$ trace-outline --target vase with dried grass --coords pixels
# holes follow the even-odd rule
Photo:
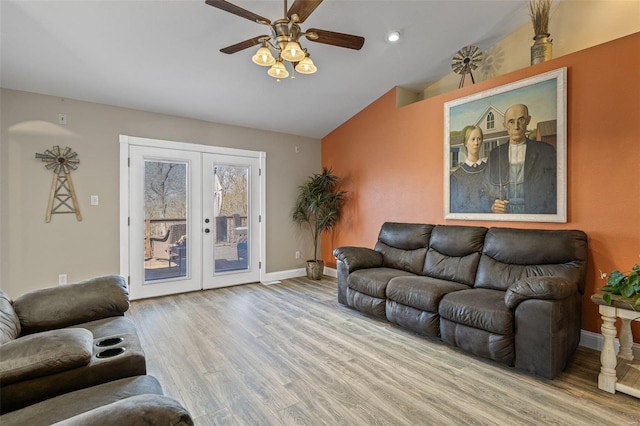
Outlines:
[[[530,0],[528,4],[528,9],[532,22],[534,30],[534,43],[531,47],[531,65],[532,65],[552,59],[552,40],[548,31],[549,25],[550,15],[552,0]]]

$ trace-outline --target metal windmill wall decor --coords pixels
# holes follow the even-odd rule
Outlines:
[[[42,153],[36,153],[35,157],[43,161],[47,170],[53,170],[54,174],[50,193],[45,221],[50,223],[52,214],[62,214],[75,213],[77,220],[81,222],[82,218],[70,174],[70,170],[76,170],[79,163],[79,159],[77,159],[77,154],[67,147],[61,150],[59,146],[56,145]],[[72,204],[69,204],[70,200]]]
[[[461,79],[459,85],[461,89],[464,85],[466,74],[470,75],[473,85],[475,82],[472,71],[476,69],[482,60],[482,53],[477,46],[469,45],[471,46],[466,46],[459,50],[452,59],[452,65],[451,63],[452,70],[456,73],[461,74]]]

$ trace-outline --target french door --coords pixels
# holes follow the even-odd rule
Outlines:
[[[261,222],[264,188],[262,172],[265,153],[168,142],[121,136],[121,165],[126,152],[128,166],[125,174],[121,172],[121,190],[128,193],[126,200],[121,195],[121,200],[127,211],[126,226],[121,226],[121,235],[126,241],[126,254],[121,254],[121,270],[128,275],[130,296],[135,299],[260,281],[260,263],[263,231]],[[125,217],[121,211],[121,224]],[[127,183],[122,181],[126,173]]]
[[[203,285],[205,289],[259,281],[260,275],[259,239],[257,235],[260,228],[260,210],[250,208],[260,204],[259,192],[260,172],[259,160],[255,158],[216,154],[203,154],[203,245],[202,256],[206,260],[203,265]]]

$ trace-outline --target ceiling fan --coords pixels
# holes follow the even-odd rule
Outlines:
[[[267,73],[276,78],[286,78],[289,74],[282,60],[290,62],[296,71],[303,74],[313,74],[317,69],[306,49],[302,48],[299,43],[302,37],[315,42],[357,50],[361,49],[365,41],[364,37],[314,28],[302,31],[299,24],[303,23],[320,4],[323,0],[295,0],[287,11],[287,0],[284,0],[284,18],[272,21],[224,0],[205,0],[206,4],[249,20],[268,26],[271,30],[271,35],[262,35],[219,49],[223,53],[232,54],[256,45],[262,44],[252,59],[254,63],[264,66],[271,66]],[[270,47],[277,53],[275,58],[271,52]]]

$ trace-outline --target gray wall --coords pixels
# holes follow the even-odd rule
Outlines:
[[[0,155],[0,287],[14,298],[30,290],[57,285],[58,274],[67,273],[70,283],[94,276],[119,272],[119,134],[166,140],[262,151],[267,153],[266,223],[267,273],[304,268],[304,261],[313,250],[289,218],[297,187],[311,174],[320,171],[320,140],[201,121],[6,89],[0,91],[1,116]],[[55,214],[48,225],[44,220],[53,175],[35,155],[55,145],[68,146],[78,153],[81,165],[71,174],[83,218],[79,223],[73,214]],[[58,113],[67,113],[68,125],[58,125]],[[100,206],[90,206],[90,197],[99,194]],[[295,259],[295,250],[303,252],[300,260]],[[300,152],[295,154],[295,146],[300,146]]]

